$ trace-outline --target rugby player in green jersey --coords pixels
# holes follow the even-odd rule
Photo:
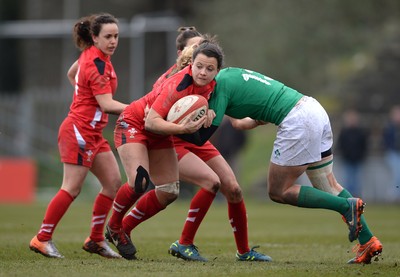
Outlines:
[[[245,69],[232,67],[221,70],[216,78],[217,83],[209,101],[208,128],[203,128],[194,134],[181,137],[195,144],[200,145],[208,140],[221,123],[225,114],[232,119],[233,126],[240,129],[252,129],[261,124],[270,123],[277,125],[277,134],[273,148],[269,167],[268,180],[268,195],[274,202],[307,208],[321,208],[335,211],[341,214],[349,229],[349,242],[359,239],[359,247],[355,257],[347,263],[371,263],[371,258],[382,253],[382,243],[370,232],[363,214],[365,203],[359,198],[355,198],[337,182],[333,173],[333,156],[332,152],[333,136],[328,115],[322,106],[314,98],[304,95],[280,82],[256,72]],[[296,184],[297,180],[305,171],[312,185],[308,186]]]

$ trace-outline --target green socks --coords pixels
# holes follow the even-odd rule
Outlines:
[[[370,240],[373,235],[369,228],[365,219],[364,215],[361,215],[361,219],[362,229],[359,233],[359,237],[358,238],[360,244],[362,245],[366,243]],[[339,197],[346,198],[351,198],[353,197],[350,192],[349,192],[345,189],[343,189],[338,195]]]
[[[343,215],[348,210],[349,206],[347,199],[353,197],[345,188],[336,196],[326,192],[317,189],[313,187],[305,186],[301,186],[298,198],[298,203],[296,204],[300,207],[311,208],[319,208],[333,210],[338,212]],[[364,215],[361,215],[361,223],[363,227],[359,234],[358,240],[361,245],[365,244],[370,240],[373,235],[369,229],[366,221]]]
[[[346,198],[336,196],[326,192],[320,190],[313,187],[305,186],[301,186],[298,198],[298,203],[296,204],[300,207],[311,208],[319,208],[333,210],[338,212],[343,215],[345,214],[349,207],[349,205]]]

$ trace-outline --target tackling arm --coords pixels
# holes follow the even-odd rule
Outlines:
[[[235,129],[244,130],[249,130],[255,128],[260,125],[264,125],[269,123],[264,121],[258,120],[253,119],[249,117],[248,117],[241,119],[237,119],[230,117],[229,118],[232,125]]]
[[[212,125],[210,127],[206,128],[203,127],[194,133],[190,134],[189,134],[178,135],[176,136],[186,141],[194,144],[198,146],[202,146],[205,142],[207,142],[216,130],[217,130],[218,126]]]

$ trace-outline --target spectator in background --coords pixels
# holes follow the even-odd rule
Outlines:
[[[361,126],[359,113],[355,110],[348,110],[343,115],[343,126],[339,134],[337,145],[337,148],[341,155],[344,166],[344,174],[345,172],[344,184],[346,184],[346,188],[355,196],[360,197],[362,190],[360,182],[360,172],[367,155],[368,147],[368,133],[366,129]]]
[[[389,121],[385,127],[383,131],[383,142],[385,154],[385,158],[391,170],[392,174],[393,182],[395,191],[397,196],[400,195],[400,105],[396,105],[391,108]]]

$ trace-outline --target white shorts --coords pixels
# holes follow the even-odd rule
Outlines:
[[[330,123],[329,118],[326,112],[319,102],[312,97],[304,96],[293,108],[278,127],[277,132],[277,136],[274,142],[273,151],[271,157],[271,162],[278,165],[285,166],[297,166],[316,162],[321,160],[321,153],[330,149],[333,144],[333,136]]]

